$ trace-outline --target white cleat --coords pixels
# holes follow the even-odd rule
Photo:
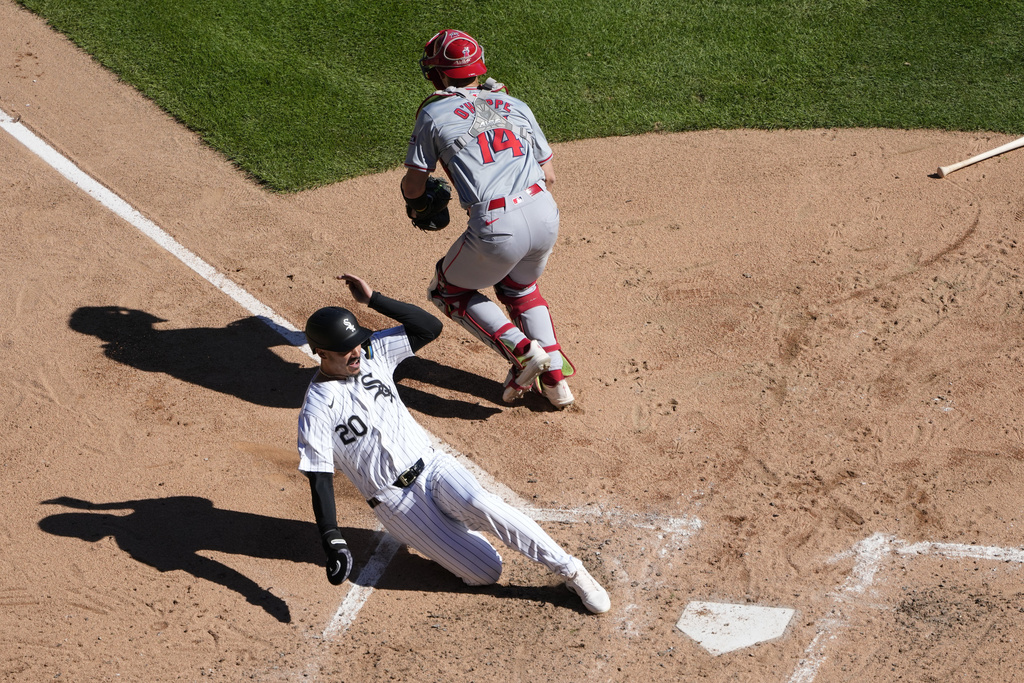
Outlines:
[[[575,593],[581,598],[584,605],[591,613],[600,614],[607,612],[610,608],[611,604],[609,595],[582,565],[575,574],[567,578],[566,585],[569,590]]]
[[[504,384],[504,388],[502,398],[504,402],[509,403],[514,401],[523,395],[525,390],[517,387],[515,384],[516,368],[512,367],[508,372]]]
[[[518,358],[522,365],[516,375],[517,368],[513,367],[509,372],[505,382],[502,399],[506,402],[511,402],[521,397],[526,390],[530,389],[534,382],[541,373],[549,369],[551,361],[550,355],[538,343],[532,339],[525,355]]]
[[[551,387],[538,379],[537,383],[540,393],[554,406],[559,409],[564,409],[574,403],[574,397],[566,381],[563,379]]]

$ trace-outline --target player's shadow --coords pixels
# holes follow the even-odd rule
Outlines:
[[[199,551],[212,551],[247,557],[288,561],[322,566],[325,562],[316,525],[311,523],[216,508],[210,500],[201,497],[178,496],[98,504],[65,496],[41,502],[45,505],[58,505],[82,511],[52,514],[39,521],[39,528],[47,533],[94,542],[110,537],[135,560],[163,572],[180,570],[233,591],[281,622],[291,622],[290,610],[283,600],[242,573],[220,562],[203,556]],[[354,577],[358,575],[363,553],[376,546],[379,534],[364,529],[342,528],[342,532],[356,551]],[[327,581],[322,570],[317,576]]]
[[[167,321],[144,311],[116,306],[79,307],[70,317],[69,325],[73,330],[102,339],[104,354],[113,360],[147,372],[162,372],[187,382],[259,405],[286,408],[299,408],[314,370],[283,360],[269,349],[290,344],[259,317],[242,318],[222,328],[159,329],[158,325]]]
[[[556,580],[542,565],[536,565],[538,585],[521,585],[502,582],[488,586],[469,586],[456,576],[436,563],[407,550],[404,546],[392,560],[387,570],[377,583],[376,588],[387,590],[410,590],[426,592],[490,595],[500,599],[523,600],[538,603],[548,603],[583,613],[587,612],[578,598],[565,587],[564,582],[560,580],[554,585],[542,585]],[[501,553],[513,552],[503,546],[498,546]],[[493,542],[493,537],[487,537]]]
[[[413,357],[402,362],[397,368],[394,375],[396,383],[406,380],[432,385],[443,389],[472,395],[489,402],[500,400],[503,387],[501,383],[460,369],[441,364],[425,358]],[[501,412],[500,408],[459,400],[446,399],[404,384],[398,384],[399,393],[403,401],[409,408],[430,416],[471,420],[482,420]]]
[[[504,388],[502,383],[460,369],[447,366],[425,358],[413,357],[400,364],[395,373],[396,382],[402,378],[436,386],[447,390],[469,394],[493,404],[502,404],[501,397]],[[501,412],[500,408],[462,401],[445,399],[402,384],[398,391],[407,406],[423,413],[438,417],[452,417],[470,420],[482,420]],[[516,403],[536,412],[549,412],[558,410],[539,394],[531,391]]]

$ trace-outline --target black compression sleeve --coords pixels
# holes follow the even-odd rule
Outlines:
[[[321,472],[307,472],[306,475],[310,483],[312,499],[312,504],[316,522],[321,535],[328,530],[337,528],[337,520],[333,481],[333,474]]]
[[[399,322],[403,325],[408,336],[412,350],[416,352],[425,345],[439,336],[443,328],[443,322],[417,306],[389,298],[375,291],[372,295],[368,304],[370,308]]]

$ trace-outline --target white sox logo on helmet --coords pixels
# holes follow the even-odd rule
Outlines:
[[[356,332],[356,328],[352,321],[348,319],[344,319],[344,325],[350,332],[354,333]]]

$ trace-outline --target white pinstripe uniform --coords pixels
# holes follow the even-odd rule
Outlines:
[[[581,561],[565,552],[536,522],[481,487],[476,478],[448,454],[433,449],[427,433],[414,419],[398,395],[392,374],[399,363],[414,354],[402,326],[374,333],[358,375],[345,379],[329,379],[320,372],[312,379],[299,415],[298,446],[301,471],[333,473],[339,467],[367,500],[377,499],[372,512],[396,539],[429,557],[471,585],[488,585],[497,581],[503,568],[500,554],[478,531],[489,531],[510,547],[567,578],[583,567]],[[395,481],[421,458],[425,470],[406,488],[393,485]]]

